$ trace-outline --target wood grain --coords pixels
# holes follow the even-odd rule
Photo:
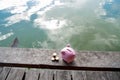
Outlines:
[[[3,68],[4,67],[0,67],[0,74],[2,72]]]
[[[54,71],[45,70],[41,70],[40,73],[40,75],[39,80],[54,80]]]
[[[58,71],[56,72],[56,76],[55,80],[71,80],[71,75],[70,77],[69,71]],[[77,78],[76,77],[76,79],[77,79]]]
[[[69,74],[71,74],[71,79],[74,80],[87,80],[87,76],[85,71],[73,71]]]
[[[71,74],[72,74],[73,80],[120,80],[120,72],[116,72],[104,71],[72,71]]]
[[[38,80],[39,76],[39,70],[35,69],[30,69],[26,72],[25,79],[26,80]]]
[[[1,70],[3,71],[0,73],[0,80],[6,80],[7,77],[9,73],[11,68],[5,67]]]
[[[110,73],[106,73],[106,78],[107,76],[108,80],[120,80],[120,72],[108,72]]]
[[[22,80],[23,78],[23,77],[25,70],[24,69],[12,68],[6,80]]]

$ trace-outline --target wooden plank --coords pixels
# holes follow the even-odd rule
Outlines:
[[[36,69],[30,69],[26,72],[25,79],[26,80],[38,80],[39,76],[39,71]]]
[[[106,71],[73,71],[71,72],[72,76],[72,80],[120,80],[120,72],[116,72]]]
[[[55,71],[48,70],[40,70],[40,75],[39,80],[55,80],[54,77],[55,79],[54,72]]]
[[[0,80],[6,80],[7,77],[9,73],[11,68],[6,67],[5,66],[0,74]]]
[[[67,70],[63,71],[56,71],[56,75],[54,76],[56,76],[55,80],[71,80],[71,77],[69,71],[65,71]]]
[[[22,80],[25,72],[25,69],[19,68],[12,68],[6,80]]]
[[[116,72],[116,74],[119,78],[120,80],[120,72]]]
[[[92,71],[88,71],[86,72],[87,80],[108,80],[105,74],[105,72]]]
[[[53,62],[51,61],[52,53],[56,52],[56,54],[57,52],[60,58],[60,56],[59,52],[61,51],[57,50],[50,50],[38,49],[18,48],[0,48],[0,66],[4,66],[17,67],[22,67],[39,68],[52,69],[56,69],[73,70],[86,70],[103,71],[120,71],[120,52],[106,52],[94,51],[88,52],[90,51],[83,51],[85,52],[78,51],[76,52],[77,54],[76,58],[74,62],[70,64],[65,63],[61,58],[60,59],[59,62]]]
[[[4,67],[0,67],[0,74],[2,72],[3,68]]]
[[[87,80],[87,78],[86,71],[73,71],[69,74],[71,74],[71,80]]]
[[[108,79],[109,80],[120,80],[120,72],[110,72],[108,73],[107,71],[106,75]]]

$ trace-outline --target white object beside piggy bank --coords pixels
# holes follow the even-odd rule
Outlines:
[[[73,62],[74,59],[76,54],[73,48],[71,48],[69,44],[67,46],[61,50],[61,54],[62,58],[65,62],[69,63]]]

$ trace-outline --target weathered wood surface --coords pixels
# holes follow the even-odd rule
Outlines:
[[[108,71],[78,71],[68,70],[70,71],[66,70],[64,71],[62,70],[52,70],[46,69],[48,70],[43,69],[45,70],[41,69],[32,69],[34,68],[29,69],[25,68],[27,69],[23,68],[9,68],[5,67],[7,68],[3,68],[2,72],[0,74],[0,80],[120,80],[120,72]]]
[[[95,70],[102,71],[120,71],[120,52],[105,52],[95,51],[91,52],[87,51],[82,52],[78,51],[76,52],[77,54],[76,58],[74,62],[70,64],[65,63],[61,58],[60,59],[59,62],[53,62],[51,61],[52,53],[56,52],[56,54],[57,52],[60,58],[60,56],[59,52],[61,51],[57,50],[48,50],[38,49],[18,48],[0,48],[0,66],[18,67],[22,67],[37,68],[55,69],[78,70],[93,70],[97,71]]]
[[[29,69],[28,71],[27,69],[25,76],[25,80],[38,80],[38,79],[40,75],[39,70],[35,69]]]
[[[6,67],[2,68],[2,70],[0,74],[0,80],[6,80],[7,77],[9,73],[11,68],[7,68]]]
[[[6,79],[7,80],[22,80],[24,75],[24,71],[26,70],[22,69],[17,68],[19,69],[13,68],[12,67]]]

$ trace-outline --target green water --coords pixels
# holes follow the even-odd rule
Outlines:
[[[26,19],[26,18],[14,23],[14,21],[11,25],[5,26],[5,24],[9,24],[10,19],[6,20],[6,18],[8,18],[14,15],[22,16],[16,13],[12,14],[8,11],[6,9],[0,11],[0,16],[2,16],[2,14],[6,14],[0,21],[0,46],[5,47],[9,47],[15,37],[18,37],[19,41],[19,46],[17,47],[27,48],[31,48],[36,47],[34,48],[60,49],[67,45],[69,42],[74,49],[81,50],[90,50],[95,51],[93,50],[104,51],[120,51],[120,17],[119,0],[113,0],[112,2],[108,0],[80,0],[82,1],[76,0],[55,0],[56,2],[52,3],[52,2],[48,5],[40,10],[36,10],[36,12],[31,12],[30,16],[29,14],[29,10],[35,5],[28,5],[31,7],[27,9],[19,14],[22,14],[27,15],[23,17],[28,17],[30,19]],[[9,36],[7,36],[4,40],[4,37],[9,33],[13,33]],[[57,4],[57,2],[60,2],[62,4]],[[40,12],[45,11],[44,14]],[[15,20],[19,20],[16,17],[15,18]],[[12,15],[6,16],[9,14],[10,14]],[[33,2],[30,4],[34,4]],[[56,5],[52,5],[56,3]]]

